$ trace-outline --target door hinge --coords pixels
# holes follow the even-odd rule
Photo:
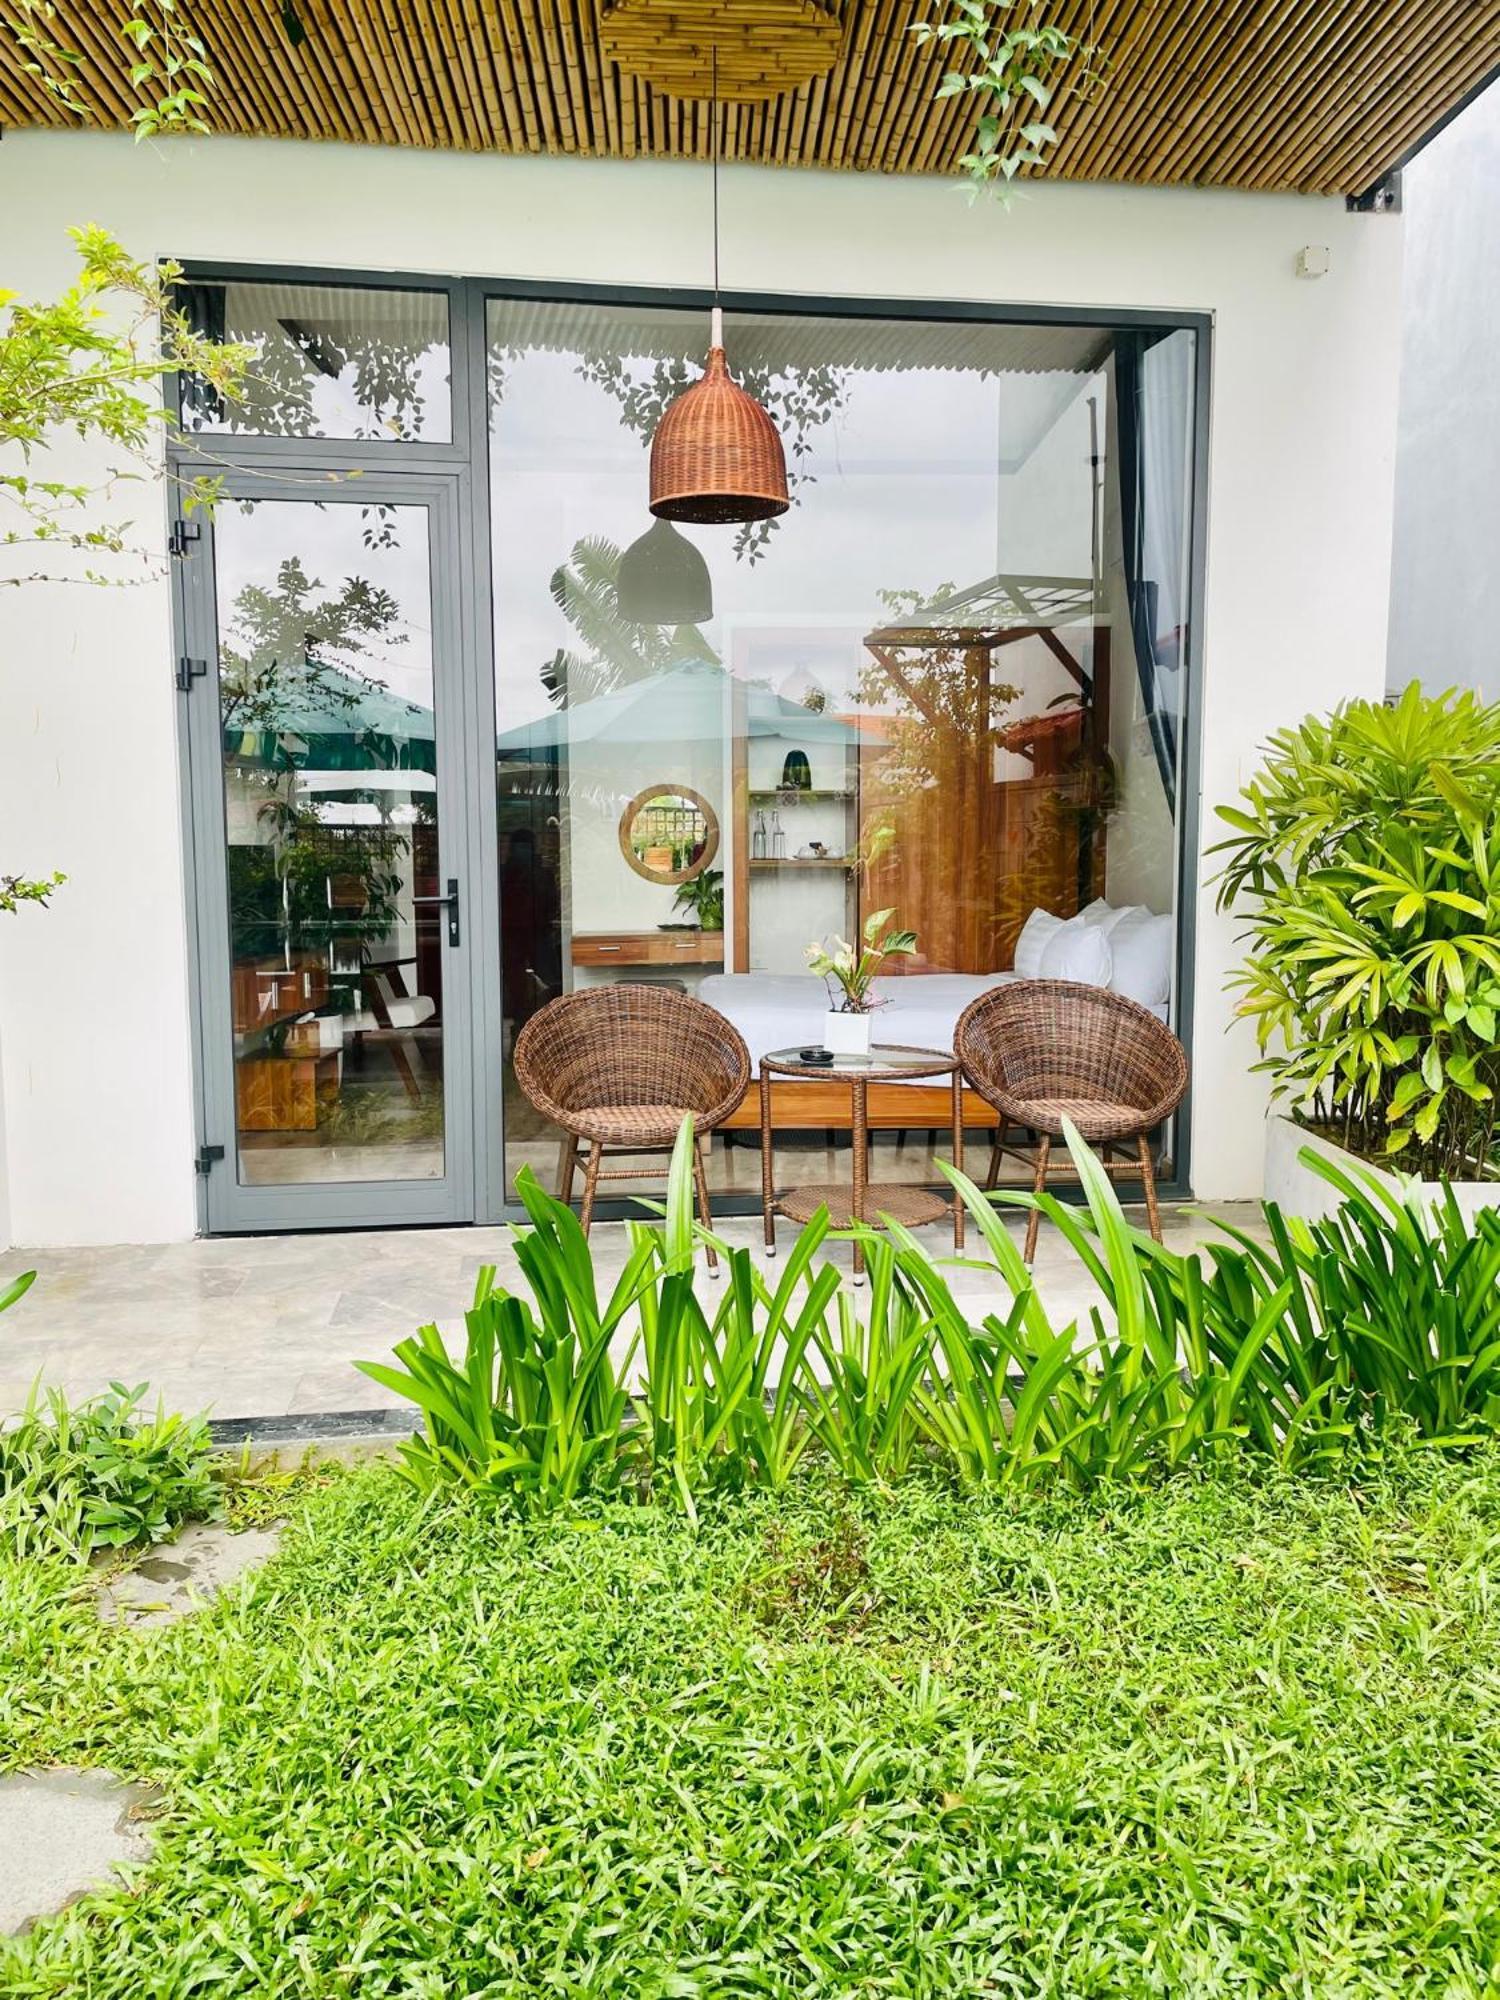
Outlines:
[[[169,554],[174,557],[185,557],[191,544],[200,540],[202,531],[199,523],[176,517],[169,524]]]
[[[197,1174],[206,1177],[210,1172],[214,1164],[225,1157],[225,1148],[221,1145],[206,1145],[201,1146],[197,1152],[195,1164]]]
[[[182,655],[178,660],[175,675],[176,686],[181,692],[190,693],[195,679],[206,677],[207,672],[207,661]]]

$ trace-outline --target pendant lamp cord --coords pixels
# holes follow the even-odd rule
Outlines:
[[[716,307],[719,300],[719,139],[717,85],[717,43],[711,43],[711,152],[712,174],[713,250],[713,296]]]

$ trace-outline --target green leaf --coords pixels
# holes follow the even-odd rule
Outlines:
[[[37,1273],[34,1269],[21,1273],[5,1287],[0,1290],[0,1313],[14,1305],[30,1288],[35,1281]]]

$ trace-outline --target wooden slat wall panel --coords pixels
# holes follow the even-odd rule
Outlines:
[[[1340,193],[1363,191],[1500,65],[1500,0],[1055,0],[1046,16],[1099,47],[1100,84],[1083,90],[1078,65],[1061,82],[1054,112],[1063,137],[1046,170],[1049,177]],[[182,15],[207,45],[219,76],[211,114],[216,131],[479,151],[708,157],[708,106],[662,95],[640,78],[624,75],[600,53],[597,0],[295,0],[308,37],[298,49],[287,44],[274,0],[186,0]],[[942,0],[843,0],[844,53],[831,73],[766,104],[724,106],[720,131],[726,158],[770,164],[947,173],[968,147],[973,111],[966,99],[933,99],[946,57],[909,36],[912,20],[943,11]],[[136,100],[125,82],[117,0],[57,0],[52,37],[84,58],[74,84],[93,126],[123,125]],[[14,43],[0,35],[0,123],[64,126],[78,121],[24,70]]]

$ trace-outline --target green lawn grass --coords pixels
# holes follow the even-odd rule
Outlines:
[[[301,1498],[281,1557],[210,1611],[165,1632],[103,1632],[65,1564],[0,1568],[0,1747],[7,1763],[84,1760],[163,1785],[157,1857],[133,1889],[99,1893],[0,1951],[0,1994],[20,1996],[357,1995],[1125,1995],[1494,1993],[1500,1972],[1500,1449],[1458,1461],[1413,1452],[1334,1482],[1191,1472],[1151,1490],[978,1502],[915,1481],[894,1496],[851,1498],[811,1477],[788,1494],[707,1502],[697,1531],[667,1510],[616,1506],[527,1526],[461,1502],[426,1508],[383,1467],[368,1467]]]

